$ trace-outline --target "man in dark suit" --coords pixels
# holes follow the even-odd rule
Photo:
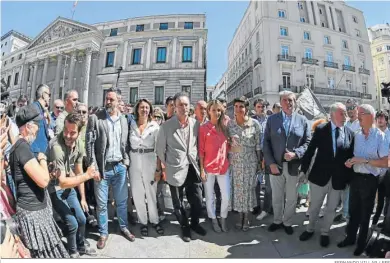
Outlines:
[[[263,144],[263,150],[266,167],[269,171],[272,190],[272,203],[274,211],[274,220],[269,229],[271,232],[284,227],[286,233],[290,235],[293,234],[292,223],[292,218],[295,212],[297,197],[298,169],[300,165],[300,160],[303,156],[309,144],[311,137],[311,130],[305,117],[294,112],[296,104],[296,98],[294,93],[289,91],[284,91],[280,93],[280,99],[282,111],[269,117],[265,129]]]
[[[329,245],[329,238],[328,234],[333,221],[342,192],[346,187],[351,170],[345,166],[345,162],[353,156],[353,133],[349,128],[345,126],[346,118],[346,107],[341,103],[334,103],[330,108],[331,121],[320,125],[316,129],[307,150],[302,159],[301,172],[300,178],[306,178],[305,174],[309,173],[308,178],[310,182],[310,188],[311,194],[309,212],[309,223],[305,232],[301,233],[300,240],[305,241],[309,239],[313,236],[315,228],[315,224],[318,219],[320,209],[327,194],[327,206],[321,230],[321,235],[320,242],[321,246],[326,247]],[[314,157],[315,159],[311,171],[310,166]]]

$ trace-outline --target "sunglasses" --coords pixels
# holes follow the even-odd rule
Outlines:
[[[56,106],[55,105],[56,109],[60,110],[64,110],[64,107],[60,106]]]
[[[347,107],[347,109],[348,111],[356,109],[357,106],[351,106]]]
[[[85,111],[79,110],[78,113],[81,114],[87,114],[87,111]]]

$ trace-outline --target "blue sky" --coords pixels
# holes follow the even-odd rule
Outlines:
[[[218,1],[212,2],[197,2],[193,1],[171,2],[151,2],[147,1],[141,2],[117,2],[113,1],[99,2],[87,2],[79,1],[75,14],[74,19],[84,23],[91,24],[95,23],[148,15],[185,13],[190,14],[197,13],[206,14],[207,18],[206,23],[208,30],[207,63],[208,61],[207,80],[207,85],[215,85],[226,69],[227,63],[227,48],[240,21],[248,5],[249,1],[227,2]],[[1,35],[13,29],[34,38],[49,24],[59,16],[70,18],[73,2],[64,2],[60,1],[46,2],[18,2],[14,1],[10,2],[1,1]],[[347,1],[349,5],[361,10],[364,12],[367,26],[369,26],[380,23],[390,22],[388,14],[390,9],[390,2],[358,1]]]

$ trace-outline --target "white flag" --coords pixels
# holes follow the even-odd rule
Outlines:
[[[299,109],[301,109],[304,114],[307,118],[309,120],[321,118],[327,118],[327,115],[325,110],[322,106],[319,101],[315,96],[310,89],[306,87],[300,95],[297,101],[297,105]]]

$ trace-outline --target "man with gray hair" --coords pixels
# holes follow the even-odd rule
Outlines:
[[[347,235],[345,239],[337,245],[339,248],[353,245],[356,240],[356,236],[359,228],[359,236],[357,240],[357,247],[354,252],[355,257],[361,255],[365,248],[371,214],[373,210],[378,184],[378,179],[383,170],[379,167],[387,167],[389,147],[386,141],[385,134],[378,128],[374,126],[375,116],[375,110],[371,105],[363,104],[358,109],[358,117],[361,128],[355,135],[354,142],[354,149],[353,153],[354,157],[348,160],[345,164],[348,168],[353,167],[354,174],[351,176],[350,189],[350,205],[349,209],[350,219],[347,228]]]
[[[295,212],[297,197],[298,169],[300,165],[300,160],[303,156],[309,144],[311,137],[311,130],[305,117],[294,112],[296,108],[296,98],[294,93],[289,91],[284,91],[280,93],[281,112],[269,116],[265,130],[263,142],[263,150],[266,169],[266,173],[269,172],[272,191],[272,203],[274,211],[274,220],[268,229],[271,233],[283,227],[288,235],[293,235],[292,218]]]
[[[305,241],[309,239],[313,236],[315,228],[315,224],[318,219],[320,209],[327,194],[327,204],[326,211],[322,225],[320,242],[321,246],[326,247],[329,245],[329,231],[333,221],[342,190],[346,187],[351,170],[344,165],[346,161],[353,156],[353,142],[354,134],[349,128],[345,127],[347,113],[345,105],[341,103],[336,103],[330,106],[330,113],[331,119],[328,123],[320,124],[315,130],[312,139],[302,159],[301,166],[300,180],[308,179],[310,182],[310,189],[311,193],[309,211],[309,223],[305,231],[300,236],[300,241]],[[314,164],[311,163],[314,157]]]
[[[64,127],[64,121],[67,115],[73,112],[76,108],[79,98],[78,92],[75,90],[70,90],[65,93],[65,111],[61,112],[61,114],[57,117],[56,121],[56,125],[55,134],[57,135],[62,132],[62,131]]]
[[[31,148],[32,152],[36,155],[40,152],[45,153],[47,149],[49,140],[50,140],[49,136],[48,127],[44,117],[45,111],[49,105],[51,96],[50,89],[46,84],[41,84],[37,87],[35,96],[37,100],[33,104],[39,111],[42,118],[39,122],[39,129],[36,138],[32,144],[31,143]]]

